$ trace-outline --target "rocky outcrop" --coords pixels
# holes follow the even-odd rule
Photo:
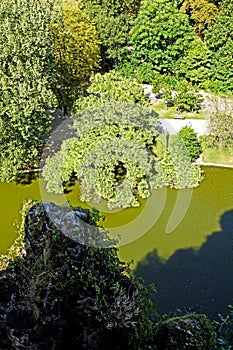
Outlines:
[[[70,234],[59,231],[55,224],[60,224],[66,220],[66,228],[75,224],[78,230],[84,235],[85,222],[93,224],[89,211],[79,208],[74,210],[58,207],[51,203],[40,203],[30,208],[25,221],[25,247],[26,255],[9,263],[7,269],[0,272],[0,350],[27,349],[33,350],[90,349],[121,349],[128,346],[130,332],[135,324],[139,312],[136,303],[135,286],[128,277],[121,273],[124,269],[118,259],[115,249],[103,249],[87,247],[79,242]]]
[[[160,322],[156,325],[155,330],[155,334],[154,341],[157,350],[186,350],[184,349],[193,350],[210,350],[215,349],[215,335],[214,327],[205,315],[193,314],[189,314],[189,315],[171,318]]]
[[[151,310],[153,311],[148,292],[131,274],[127,266],[118,260],[116,248],[100,248],[85,245],[84,242],[93,242],[103,241],[100,235],[105,235],[104,241],[108,241],[107,234],[97,228],[89,211],[81,208],[73,209],[43,202],[33,206],[29,211],[25,219],[25,255],[8,262],[7,269],[0,271],[0,350],[54,350],[99,349],[103,350],[174,349],[187,349],[212,350],[215,335],[207,318],[202,315],[191,315],[169,319],[153,325]]]

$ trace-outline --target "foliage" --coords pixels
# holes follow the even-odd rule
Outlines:
[[[174,90],[177,84],[177,81],[174,76],[166,75],[165,76],[159,73],[156,73],[154,76],[153,83],[153,92],[163,92],[163,99],[167,92],[169,94],[170,94],[173,88]],[[172,96],[168,97],[169,98]]]
[[[120,63],[117,69],[123,76],[133,78],[131,79],[135,79],[140,83],[152,83],[155,77],[156,72],[154,68],[152,63],[145,62],[141,62],[139,66],[136,59],[131,58],[131,61],[124,60],[121,64]]]
[[[100,58],[100,45],[97,33],[94,26],[86,15],[77,8],[73,2],[68,7],[67,3],[63,8],[63,14],[61,23],[58,23],[52,27],[52,31],[55,43],[54,48],[54,53],[56,64],[56,77],[57,81],[54,87],[60,107],[71,108],[74,102],[88,86],[90,78],[97,69]]]
[[[208,129],[208,135],[206,139],[207,147],[222,148],[231,148],[233,145],[233,114],[219,111],[219,112],[212,113],[209,120]]]
[[[229,310],[228,314],[226,316],[220,315],[219,316],[219,320],[215,321],[216,330],[217,336],[217,340],[215,348],[217,350],[232,350],[233,348],[233,305],[228,305]]]
[[[192,43],[187,53],[183,58],[177,68],[177,74],[179,78],[184,78],[190,83],[199,87],[203,87],[203,83],[211,78],[211,62],[212,52],[207,48],[206,44],[199,39],[195,39]]]
[[[138,11],[141,0],[116,0],[112,1],[106,0],[85,0],[87,1],[77,0],[79,6],[90,18],[94,22],[101,41],[101,49],[102,67],[103,71],[107,71],[117,67],[128,52],[128,35],[131,25],[132,20],[137,16]]]
[[[221,3],[220,11],[218,15],[212,23],[208,27],[205,37],[206,42],[209,49],[213,51],[212,66],[211,65],[212,75],[212,83],[211,87],[213,91],[232,92],[233,90],[233,20],[232,16],[233,8],[233,2],[230,0],[223,0]]]
[[[0,100],[0,179],[9,181],[15,179],[20,170],[30,168],[37,164],[38,149],[43,142],[43,134],[48,131],[51,121],[45,111],[54,104],[55,99],[51,89],[54,79],[53,68],[54,70],[53,47],[53,43],[50,32],[50,28],[56,17],[55,5],[53,5],[53,1],[21,0],[16,1],[12,0],[2,0],[0,6],[0,87],[1,91]]]
[[[152,63],[155,70],[163,74],[171,74],[173,73],[178,60],[183,57],[191,42],[194,36],[193,30],[188,21],[188,17],[179,11],[176,5],[176,2],[172,2],[164,0],[145,0],[142,3],[138,16],[135,20],[132,28],[130,32],[130,39],[132,46],[130,58],[133,63],[136,60],[138,66],[144,62]]]
[[[81,200],[86,201],[94,200],[98,201],[102,198],[106,199],[110,208],[118,207],[139,206],[138,195],[144,198],[148,197],[150,188],[156,188],[163,185],[163,179],[157,170],[156,157],[150,149],[153,145],[158,134],[158,118],[155,112],[139,105],[130,105],[122,103],[109,103],[95,108],[95,107],[84,110],[82,114],[78,114],[74,120],[74,128],[78,130],[78,137],[64,141],[59,152],[53,157],[47,159],[46,165],[43,171],[43,175],[47,182],[48,191],[63,192],[63,188],[62,181],[68,181],[72,173],[76,174],[78,178],[82,193]]]
[[[199,170],[191,164],[190,158],[182,144],[176,144],[172,149],[171,154],[175,169],[175,180],[170,183],[166,179],[170,170],[170,163],[165,160],[156,158],[156,139],[160,131],[157,114],[151,110],[138,105],[129,105],[121,103],[115,104],[108,103],[97,108],[88,108],[74,118],[74,127],[77,131],[77,136],[63,141],[61,148],[53,157],[48,157],[43,172],[43,176],[47,182],[47,191],[52,192],[63,193],[63,181],[68,181],[72,174],[76,174],[81,190],[81,200],[87,202],[98,202],[105,199],[109,208],[123,208],[140,205],[139,198],[148,198],[151,190],[163,187],[166,185],[178,188],[184,188],[197,186],[201,178]]]
[[[97,73],[91,80],[91,84],[87,91],[88,95],[77,100],[73,109],[75,111],[82,110],[89,107],[102,104],[108,102],[125,102],[131,104],[138,103],[142,105],[148,105],[148,103],[142,87],[138,82],[129,78],[124,77],[120,74],[114,70],[104,74]]]
[[[165,180],[166,186],[177,189],[192,188],[197,187],[202,179],[202,173],[201,168],[197,165],[192,163],[191,158],[185,145],[178,137],[169,147],[161,158],[159,164],[162,169],[165,176]]]
[[[210,23],[214,20],[218,13],[218,9],[217,6],[207,0],[184,0],[183,5],[182,3],[181,11],[189,15],[189,19],[196,33],[203,38],[203,33],[209,23]]]
[[[203,100],[203,99],[200,94],[198,94],[195,90],[192,85],[185,80],[181,80],[175,83],[175,80],[174,83],[174,89],[172,89],[172,86],[168,84],[164,85],[162,89],[162,97],[168,107],[172,107],[175,106],[178,111],[181,112],[187,111],[188,112],[194,111],[199,109],[200,108],[200,104]]]
[[[8,265],[7,270],[0,273],[1,307],[2,312],[7,315],[8,309],[13,310],[17,322],[11,321],[11,331],[18,329],[15,349],[18,347],[18,337],[22,347],[29,348],[53,347],[75,349],[107,349],[111,348],[117,350],[128,348],[135,350],[146,348],[146,344],[152,339],[152,319],[155,308],[151,300],[154,288],[145,288],[140,280],[133,275],[128,264],[119,260],[116,248],[100,248],[88,247],[75,241],[58,230],[47,211],[48,207],[55,211],[55,215],[61,219],[61,215],[74,212],[82,218],[80,225],[85,221],[85,228],[89,223],[93,228],[98,229],[94,218],[89,210],[80,208],[67,208],[49,203],[40,203],[30,208],[25,219],[25,237],[26,253],[21,260],[15,259]],[[0,342],[1,349],[6,348],[4,344],[9,343],[10,335],[7,330],[9,325],[8,321],[1,323],[2,335]],[[27,317],[29,327],[18,327],[19,322],[23,322],[22,317]],[[19,310],[27,311],[22,314]],[[32,311],[36,310],[36,316]]]
[[[152,338],[153,323],[152,318],[155,311],[155,306],[152,302],[152,295],[156,291],[153,286],[146,288],[139,279],[134,277],[128,265],[120,261],[115,248],[107,249],[100,249],[86,248],[81,268],[75,263],[70,262],[71,268],[71,277],[62,285],[58,283],[58,292],[61,296],[60,302],[70,303],[68,297],[75,298],[79,291],[81,298],[78,302],[81,305],[83,314],[89,315],[88,333],[95,332],[94,341],[98,340],[101,344],[100,349],[109,349],[110,344],[112,349],[121,349],[127,347],[133,350],[146,349],[148,343]],[[114,338],[114,346],[112,342]]]
[[[155,334],[155,342],[157,346],[157,350],[181,349],[194,350],[213,350],[215,343],[216,336],[213,323],[203,314],[197,314],[193,313],[184,316],[176,317],[168,319],[161,321],[156,325]]]
[[[202,142],[204,143],[203,150],[204,148],[204,150],[202,154],[202,161],[208,163],[216,163],[232,165],[233,167],[233,150],[231,146],[231,148],[227,148],[221,149],[223,148],[217,148],[217,149],[212,147],[208,148],[206,145],[206,136]],[[207,144],[208,142],[208,137],[207,139]]]
[[[186,126],[180,130],[178,134],[181,138],[181,139],[185,146],[190,157],[192,162],[194,162],[200,155],[202,151],[201,145],[200,141],[199,141],[196,133],[192,127]]]
[[[174,93],[170,85],[166,85],[166,86],[162,88],[162,96],[163,100],[165,103],[167,107],[173,107],[174,105],[174,101],[173,96],[174,98]]]
[[[188,111],[186,112],[198,110],[200,108],[199,106],[203,99],[200,94],[196,93],[194,89],[191,84],[187,83],[185,80],[181,80],[176,86],[176,91],[174,99],[174,104],[176,107],[179,112]]]

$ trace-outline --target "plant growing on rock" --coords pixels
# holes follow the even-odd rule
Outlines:
[[[231,350],[233,346],[233,305],[229,305],[228,308],[229,309],[228,314],[224,316],[220,314],[219,316],[219,320],[214,321],[214,323],[216,327],[217,338],[216,345],[214,349],[219,350]]]
[[[152,314],[154,310],[152,303],[145,288],[131,273],[128,266],[120,261],[115,248],[108,249],[89,247],[79,243],[58,229],[57,222],[65,222],[67,215],[76,219],[68,224],[88,235],[86,226],[90,224],[94,229],[98,230],[89,211],[81,208],[75,208],[59,207],[52,203],[38,203],[30,209],[25,219],[25,232],[26,254],[20,262],[14,261],[14,270],[10,266],[4,271],[0,271],[0,305],[1,309],[0,342],[0,348],[17,350],[19,342],[22,347],[34,349],[62,349],[66,348],[75,349],[111,349],[119,350],[123,348],[137,349],[144,348],[148,342],[152,340]],[[107,233],[100,231],[100,236]],[[53,212],[54,218],[50,219]]]
[[[212,350],[215,344],[216,340],[216,335],[213,323],[204,315],[200,314],[191,314],[184,316],[171,318],[160,322],[156,325],[155,332],[155,343],[157,347],[157,350],[181,349],[192,350]]]

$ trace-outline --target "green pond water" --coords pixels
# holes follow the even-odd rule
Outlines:
[[[146,283],[154,282],[158,289],[155,301],[159,312],[193,310],[206,313],[213,317],[219,312],[226,313],[228,303],[233,303],[233,169],[228,168],[204,167],[204,178],[200,186],[192,191],[187,190],[179,191],[170,189],[155,191],[150,199],[143,202],[140,208],[132,208],[114,212],[105,212],[104,226],[111,231],[122,234],[122,240],[119,249],[119,257],[125,261],[134,261],[132,266],[136,274],[142,276]],[[0,253],[5,253],[16,237],[16,232],[13,222],[19,218],[19,212],[24,199],[49,200],[53,198],[40,193],[39,179],[30,184],[0,183],[0,191],[1,195],[0,206],[1,217],[0,226]],[[66,199],[75,205],[84,205],[78,201],[77,191],[74,186],[66,195]],[[59,203],[59,197],[54,196],[53,199]]]

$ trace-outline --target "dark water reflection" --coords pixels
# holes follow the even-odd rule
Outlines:
[[[179,312],[190,311],[194,311],[207,314],[212,318],[216,318],[218,313],[226,313],[228,304],[233,302],[233,210],[225,212],[220,218],[221,232],[214,232],[201,247],[199,250],[189,249],[181,249],[175,252],[167,261],[161,260],[155,251],[148,254],[138,265],[134,272],[144,278],[146,284],[154,282],[158,290],[155,301],[159,313]]]

